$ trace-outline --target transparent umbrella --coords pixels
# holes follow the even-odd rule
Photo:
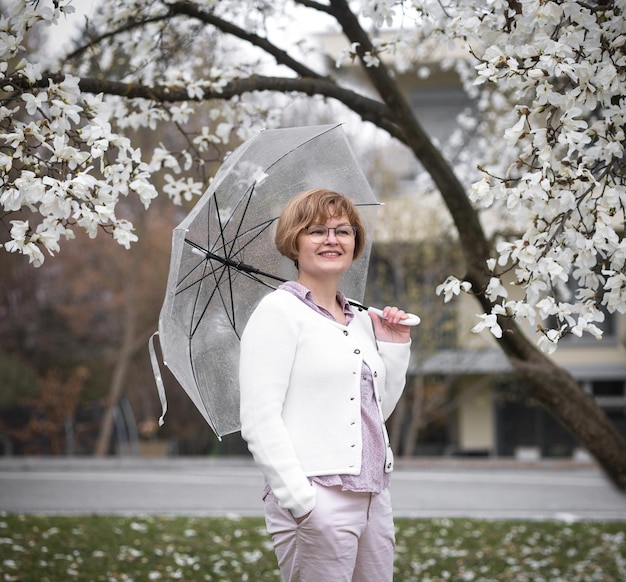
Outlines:
[[[281,282],[296,276],[293,262],[277,253],[274,243],[275,224],[287,200],[300,191],[316,188],[332,189],[350,197],[359,208],[368,232],[373,233],[376,209],[379,205],[356,159],[341,125],[321,125],[263,131],[240,146],[224,162],[208,189],[189,214],[174,230],[169,274],[164,303],[160,312],[158,334],[164,362],[219,438],[239,430],[239,398],[238,377],[239,339],[249,317],[262,297]],[[355,302],[362,302],[371,246],[371,235],[367,246],[340,283],[342,291]],[[151,357],[163,409],[160,424],[168,407],[152,337],[150,344]]]

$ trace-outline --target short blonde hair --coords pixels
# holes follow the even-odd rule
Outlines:
[[[325,189],[313,189],[296,194],[287,202],[278,220],[275,241],[276,247],[281,254],[292,260],[296,261],[298,256],[297,239],[300,233],[311,224],[323,223],[330,218],[341,216],[345,214],[350,224],[356,227],[355,245],[353,259],[357,259],[364,249],[366,235],[363,222],[355,205],[349,198],[337,192]]]

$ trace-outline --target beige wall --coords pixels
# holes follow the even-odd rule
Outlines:
[[[472,379],[461,386],[461,392],[457,418],[458,418],[458,446],[460,451],[487,450],[493,451],[495,442],[495,418],[493,404],[493,390],[489,385],[490,379],[485,376],[478,379]]]

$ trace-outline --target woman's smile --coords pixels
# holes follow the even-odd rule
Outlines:
[[[309,277],[339,277],[349,268],[353,260],[355,244],[354,236],[347,237],[341,234],[344,230],[340,227],[351,227],[347,216],[341,215],[321,220],[322,234],[315,232],[311,234],[304,230],[298,237],[298,267],[300,280],[305,280]],[[340,231],[340,237],[337,236],[337,227]],[[327,229],[325,233],[323,227]]]

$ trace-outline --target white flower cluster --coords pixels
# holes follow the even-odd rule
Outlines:
[[[626,198],[626,3],[617,1],[605,5],[566,0],[560,2],[539,0],[476,2],[459,2],[449,30],[465,40],[478,61],[473,82],[482,89],[486,107],[497,105],[500,114],[491,118],[492,146],[502,164],[489,166],[489,174],[471,188],[474,202],[492,217],[498,212],[520,230],[519,237],[502,237],[497,245],[497,256],[487,267],[497,281],[513,268],[516,283],[524,297],[509,301],[503,285],[492,285],[485,292],[495,305],[491,314],[484,315],[474,331],[489,328],[496,337],[502,334],[494,316],[503,315],[525,319],[540,330],[539,346],[546,352],[555,351],[559,339],[569,333],[602,336],[597,324],[604,320],[604,311],[626,313],[626,241],[624,237]],[[448,281],[440,290],[449,296],[452,283]],[[545,324],[548,319],[558,322],[550,327]]]
[[[361,12],[364,17],[372,20],[375,26],[379,28],[385,26],[392,26],[394,22],[398,5],[402,4],[396,0],[369,0],[362,3],[363,4]]]
[[[115,215],[115,207],[120,198],[134,191],[147,207],[157,193],[149,181],[149,167],[140,161],[139,151],[131,147],[130,141],[112,131],[109,114],[101,96],[81,95],[78,77],[67,75],[58,82],[50,82],[47,87],[34,89],[42,74],[39,65],[17,58],[22,52],[25,35],[35,23],[42,22],[52,25],[63,12],[71,12],[67,2],[57,2],[54,7],[34,7],[33,3],[21,1],[13,4],[11,12],[4,20],[0,37],[1,88],[12,96],[0,110],[0,204],[6,216],[26,209],[34,218],[27,220],[11,220],[10,241],[3,244],[6,251],[24,253],[35,266],[41,265],[45,257],[43,249],[52,254],[58,251],[60,239],[74,237],[73,226],[81,227],[93,238],[100,227],[106,228],[119,243],[127,247],[137,238],[128,221]]]
[[[35,267],[45,262],[45,252],[51,255],[59,251],[61,238],[73,238],[77,227],[95,237],[101,228],[126,248],[137,239],[132,223],[120,215],[118,203],[131,194],[137,195],[146,209],[156,196],[155,173],[161,173],[164,181],[163,192],[176,203],[201,195],[207,184],[183,175],[212,144],[228,142],[233,131],[244,139],[248,135],[238,127],[251,109],[243,103],[238,114],[226,107],[210,111],[210,120],[220,119],[214,135],[204,127],[199,134],[188,138],[190,149],[172,153],[160,142],[146,158],[124,133],[147,129],[156,130],[161,124],[170,123],[177,127],[185,125],[195,111],[187,101],[166,106],[147,99],[131,99],[81,92],[79,75],[90,76],[90,58],[79,60],[73,71],[68,64],[58,64],[58,69],[76,72],[57,74],[54,81],[44,82],[43,63],[50,62],[49,56],[26,50],[26,36],[36,27],[54,27],[63,16],[74,11],[69,0],[31,2],[20,0],[12,3],[7,15],[0,18],[0,81],[5,97],[0,112],[0,206],[9,237],[0,245],[5,251],[23,253]],[[189,67],[200,62],[162,64],[154,45],[163,39],[155,28],[155,35],[138,34],[129,26],[129,32],[118,35],[116,42],[104,41],[93,47],[91,53],[102,69],[113,66],[121,50],[129,56],[129,75],[123,80],[148,85],[156,82],[176,90],[184,88],[190,99],[201,99],[206,88],[219,90],[228,79],[212,68],[206,72],[211,81],[192,78]],[[154,16],[165,11],[162,3],[106,2],[90,23],[92,32],[121,28],[140,14]],[[183,59],[190,56],[183,51],[178,58]]]

